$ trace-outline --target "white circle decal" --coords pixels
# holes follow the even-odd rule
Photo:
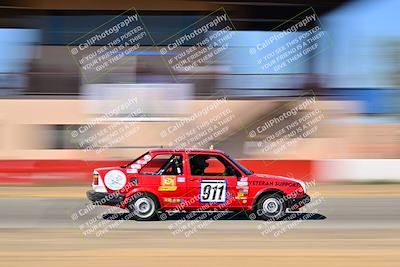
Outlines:
[[[122,171],[118,170],[110,170],[105,176],[104,180],[107,187],[112,190],[117,190],[122,189],[125,185],[126,181],[126,177],[124,173]]]
[[[150,161],[151,160],[151,156],[149,155],[145,155],[144,158],[145,161]]]

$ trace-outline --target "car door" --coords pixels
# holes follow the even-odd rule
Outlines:
[[[184,173],[183,153],[159,153],[152,158],[140,171],[140,185],[144,187],[151,187],[157,193],[161,206],[166,207],[173,207],[177,204],[183,202],[186,192],[186,181]]]
[[[238,206],[239,204],[236,198],[238,192],[237,185],[240,174],[236,169],[231,173],[226,171],[227,166],[234,168],[227,159],[220,155],[208,154],[188,154],[186,159],[188,168],[187,172],[187,191],[188,207],[193,209],[202,208],[206,209],[221,208],[229,208]]]

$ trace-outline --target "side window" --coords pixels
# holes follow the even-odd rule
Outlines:
[[[199,155],[189,155],[190,161],[190,165],[191,175],[200,176],[235,176],[240,177],[241,175],[226,159],[221,156],[215,155],[197,154]]]
[[[156,156],[149,162],[140,170],[140,174],[155,175],[182,175],[183,173],[182,155],[174,154],[160,154]]]

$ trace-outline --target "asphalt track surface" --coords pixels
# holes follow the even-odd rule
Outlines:
[[[140,222],[125,219],[124,211],[105,207],[92,208],[84,198],[45,198],[35,197],[15,198],[9,197],[0,199],[0,266],[150,266],[300,266],[400,266],[400,195],[388,196],[334,196],[323,197],[308,209],[281,222],[268,222],[247,219],[243,214],[226,214],[218,220],[203,220],[207,218],[216,218],[214,214],[176,214],[168,217],[163,221]]]

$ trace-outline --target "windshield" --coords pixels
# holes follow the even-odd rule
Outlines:
[[[247,175],[250,175],[254,173],[243,166],[232,157],[230,155],[226,154],[225,154],[239,169]]]

